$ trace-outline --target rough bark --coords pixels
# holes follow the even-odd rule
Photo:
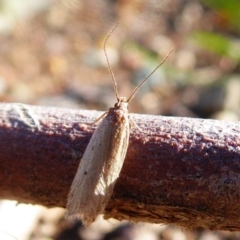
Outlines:
[[[200,226],[212,229],[240,230],[240,124],[236,122],[170,117],[141,115],[133,114],[133,118],[142,131],[134,128],[131,130],[130,143],[126,159],[120,176],[116,184],[113,195],[106,209],[105,218],[127,219],[135,221],[143,221],[155,223],[172,223],[192,228]],[[44,205],[49,207],[54,206],[65,207],[68,191],[82,155],[95,128],[91,124],[101,112],[40,107],[31,106],[20,104],[0,104],[0,198],[15,199],[20,202],[24,202]]]

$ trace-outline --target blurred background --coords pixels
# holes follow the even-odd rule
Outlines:
[[[161,0],[108,0],[104,1],[96,0],[37,0],[0,0],[0,102],[18,102],[35,105],[101,110],[106,110],[114,104],[116,100],[103,51],[103,40],[116,22],[120,23],[107,43],[107,50],[111,65],[117,80],[121,96],[129,96],[132,90],[153,70],[173,47],[173,52],[166,63],[157,71],[141,89],[130,104],[130,112],[171,116],[210,118],[222,120],[239,120],[240,108],[240,0]],[[124,240],[142,239],[155,240],[161,239],[186,240],[190,239],[211,240],[226,239],[231,240],[240,238],[239,232],[210,231],[197,229],[191,231],[174,226],[141,223],[136,225],[114,220],[105,221],[101,218],[88,229],[83,228],[79,221],[65,221],[63,208],[47,209],[41,206],[34,206],[3,200],[0,204],[0,239],[37,240],[37,239],[76,240],[80,239],[87,240],[113,239]]]

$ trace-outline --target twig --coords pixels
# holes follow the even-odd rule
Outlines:
[[[117,182],[113,195],[107,207],[105,215],[106,218],[114,217],[118,219],[124,219],[160,223],[172,223],[191,228],[200,226],[212,229],[240,230],[240,136],[240,122],[232,122],[171,117],[139,115],[131,115],[142,131],[132,128],[128,153],[120,177]],[[68,191],[82,155],[95,128],[91,123],[102,113],[94,111],[75,110],[29,106],[21,104],[0,104],[0,197],[49,206],[58,206],[65,207]]]

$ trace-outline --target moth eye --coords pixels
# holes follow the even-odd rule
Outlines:
[[[84,175],[87,175],[87,172],[85,170]]]

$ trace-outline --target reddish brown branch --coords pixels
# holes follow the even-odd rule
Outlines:
[[[213,229],[240,230],[240,124],[236,122],[230,122],[183,118],[174,118],[158,116],[133,115],[134,119],[143,132],[133,129],[132,130],[128,152],[122,171],[115,188],[112,198],[107,207],[105,216],[131,220],[164,223],[172,223],[190,227],[202,226]],[[94,127],[87,123],[93,122],[100,113],[93,111],[74,110],[38,107],[19,104],[0,104],[0,197],[49,206],[65,206],[68,191],[82,155],[94,129]]]

